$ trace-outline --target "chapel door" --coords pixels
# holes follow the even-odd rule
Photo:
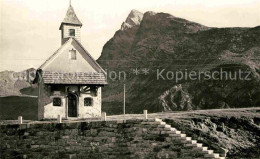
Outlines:
[[[74,94],[69,94],[68,97],[68,117],[77,117],[77,96]]]

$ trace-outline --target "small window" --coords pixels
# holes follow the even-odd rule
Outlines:
[[[69,29],[69,35],[74,37],[75,35],[75,29]]]
[[[76,60],[76,50],[72,50],[74,49],[70,50],[70,59],[72,60]]]
[[[54,99],[53,97],[53,106],[61,106],[61,98],[59,98],[55,97]]]
[[[92,106],[93,104],[93,99],[91,98],[84,98],[84,106]]]

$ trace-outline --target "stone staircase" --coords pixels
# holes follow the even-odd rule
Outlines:
[[[200,155],[199,156],[195,158],[200,159],[225,159],[225,157],[220,157],[220,155],[212,150],[208,150],[208,147],[203,146],[203,144],[202,143],[198,143],[197,140],[192,140],[192,138],[187,136],[176,129],[171,127],[171,125],[169,125],[164,122],[160,119],[157,118],[152,121],[150,120],[141,123],[143,124],[147,124],[154,125],[159,129],[161,134],[168,134],[166,140],[166,141],[171,142],[178,142],[182,144],[185,148],[186,149],[182,150],[184,154],[186,153],[189,154],[187,155],[195,153]]]

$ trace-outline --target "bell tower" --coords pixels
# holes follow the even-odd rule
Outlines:
[[[62,22],[60,26],[59,30],[61,30],[61,45],[62,45],[71,37],[72,37],[79,41],[80,43],[81,39],[80,30],[82,26],[82,24],[77,17],[71,4],[70,4],[65,17]]]

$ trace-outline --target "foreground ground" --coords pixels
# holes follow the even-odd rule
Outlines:
[[[230,158],[239,158],[237,159],[246,158],[260,158],[260,116],[260,108],[259,107],[255,108],[228,109],[202,110],[186,112],[157,113],[149,114],[149,118],[161,118],[169,124],[183,132],[214,150],[220,152],[224,150],[228,150],[227,155]],[[130,119],[137,118],[135,119],[143,118],[143,115],[128,114],[124,115],[109,116],[108,119],[111,120],[126,119]]]
[[[227,157],[234,158],[259,158],[260,154],[260,107],[255,108],[227,109],[204,110],[200,110],[187,112],[168,112],[156,113],[148,114],[148,118],[159,118],[163,119],[166,123],[171,125],[176,128],[209,147],[210,148],[216,151],[221,151],[224,149],[228,150]],[[107,116],[107,120],[118,120],[139,119],[143,119],[145,115],[141,114],[127,114],[125,115],[119,115]],[[18,122],[15,120],[1,120],[0,124],[14,124]],[[55,121],[37,121],[27,120],[24,122],[30,124],[34,123],[51,122],[57,122]],[[73,121],[64,120],[63,122],[73,122]],[[100,120],[98,119],[91,119],[94,120]],[[78,120],[74,122],[80,121]]]

